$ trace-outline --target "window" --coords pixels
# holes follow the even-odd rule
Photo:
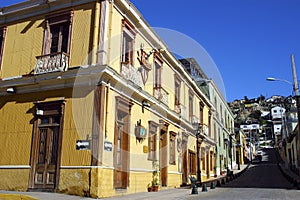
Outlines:
[[[210,152],[210,162],[209,160],[210,164],[210,170],[214,169],[213,168],[213,152]]]
[[[57,14],[55,15],[48,16],[46,20],[45,36],[43,52],[44,55],[48,54],[61,53],[63,52],[69,54],[70,49],[71,31],[73,16],[73,11],[70,12]]]
[[[180,77],[175,76],[175,105],[180,105],[180,90],[181,82],[179,78]]]
[[[202,168],[201,166],[202,170],[206,170],[205,158],[206,156],[205,147],[201,147],[201,160]]]
[[[220,105],[220,118],[222,125],[223,123],[223,112],[222,105]]]
[[[39,56],[36,56],[37,60],[34,69],[34,74],[38,74],[59,71],[67,71],[69,64],[71,36],[72,29],[73,11],[68,11],[70,12],[65,12],[53,15],[47,17],[45,23],[44,37],[43,50],[43,55]]]
[[[175,152],[176,146],[176,142],[175,144],[176,138],[176,133],[172,131],[170,133],[170,141],[169,150],[170,154],[169,158],[170,158],[169,162],[170,164],[175,165],[176,163],[176,150]]]
[[[158,124],[152,121],[149,121],[149,130],[148,147],[148,160],[152,160],[153,161],[157,160],[156,150],[157,146],[156,140],[157,134],[157,130]]]
[[[127,22],[124,20],[123,19],[122,25],[123,29],[122,34],[122,52],[121,63],[133,65],[133,61],[134,43],[135,33],[132,26]]]
[[[209,111],[208,122],[208,133],[209,137],[212,137],[211,129],[211,125],[212,115],[211,111]]]
[[[155,88],[161,88],[162,84],[162,65],[163,63],[161,59],[155,54],[155,62],[154,60],[155,66],[155,70],[154,85]]]
[[[190,90],[189,93],[189,112],[190,122],[193,123],[193,108],[194,110],[193,105],[193,100],[194,96],[192,92]]]
[[[200,124],[203,124],[204,120],[204,116],[203,118],[204,112],[204,106],[203,102],[200,102],[200,117],[199,115]]]
[[[2,61],[3,54],[4,48],[4,44],[6,32],[6,28],[0,28],[0,69],[1,71]]]

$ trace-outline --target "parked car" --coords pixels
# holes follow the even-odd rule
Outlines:
[[[259,150],[258,150],[254,160],[257,159],[259,163],[262,161],[263,151]]]

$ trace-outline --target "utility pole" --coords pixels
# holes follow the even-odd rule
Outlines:
[[[294,56],[292,53],[291,57],[292,65],[293,80],[294,86],[293,85],[296,98],[298,95],[299,97],[299,91],[297,77],[295,64],[294,60]]]
[[[293,88],[295,93],[296,105],[297,109],[298,127],[298,135],[296,137],[296,142],[297,154],[296,152],[298,165],[298,170],[299,172],[300,160],[300,128],[299,129],[300,123],[300,102],[299,91],[297,77],[295,64],[294,60],[294,56],[292,53],[291,58],[292,64],[293,82]]]

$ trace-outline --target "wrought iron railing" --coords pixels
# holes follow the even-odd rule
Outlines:
[[[61,71],[67,71],[69,66],[69,54],[62,52],[57,52],[59,53],[54,53],[45,55],[37,56],[36,58],[37,60],[34,69],[34,74],[39,74],[52,72]]]
[[[167,91],[162,87],[154,87],[154,97],[163,103],[168,106],[169,104],[169,99],[168,95],[169,95]]]

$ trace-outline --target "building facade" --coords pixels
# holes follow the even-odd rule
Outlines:
[[[1,97],[0,116],[0,142],[1,146],[0,169],[1,178],[0,189],[8,190],[55,191],[84,196],[103,197],[146,191],[148,183],[157,183],[162,187],[176,187],[189,182],[189,175],[196,176],[200,171],[202,180],[209,179],[214,172],[216,157],[223,155],[221,166],[229,156],[223,152],[216,153],[216,130],[223,134],[221,145],[233,129],[233,119],[223,99],[215,105],[207,98],[181,64],[143,18],[139,12],[130,2],[123,0],[80,0],[74,1],[64,0],[46,1],[38,0],[25,2],[2,8],[0,19],[0,93]],[[214,124],[217,119],[223,124],[218,129]],[[200,125],[200,130],[195,129],[194,124]],[[216,118],[213,110],[216,106]]]
[[[180,60],[183,64],[188,72],[193,78],[197,83],[198,86],[205,95],[209,98],[213,105],[212,114],[211,112],[212,120],[211,125],[214,133],[213,137],[215,141],[215,152],[214,150],[215,158],[215,175],[218,175],[226,173],[228,169],[232,169],[236,164],[236,139],[234,129],[234,118],[233,114],[224,97],[217,86],[212,79],[209,79],[200,66],[194,58],[186,58]]]

